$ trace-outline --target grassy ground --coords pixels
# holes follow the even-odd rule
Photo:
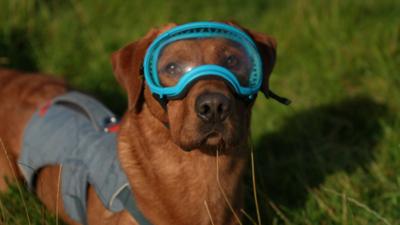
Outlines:
[[[14,1],[0,0],[0,66],[36,71],[42,71],[63,76],[74,86],[94,94],[120,114],[125,106],[124,96],[113,78],[109,58],[110,53],[127,43],[143,35],[149,28],[172,21],[181,22],[200,20],[222,20],[233,19],[250,28],[272,34],[278,41],[278,62],[271,81],[273,89],[294,101],[289,108],[261,98],[257,100],[253,116],[252,133],[254,142],[258,197],[263,224],[400,224],[400,12],[400,2],[396,0],[364,0],[344,1],[281,0],[177,1],[147,0],[125,1],[121,0],[109,1],[94,0],[78,1],[45,0],[41,1],[26,0]],[[20,195],[17,188],[12,188],[8,193],[0,194],[0,224],[55,224],[54,217],[45,212],[32,195],[24,191]],[[249,196],[247,211],[255,219],[254,200]],[[26,199],[26,208],[20,198]]]

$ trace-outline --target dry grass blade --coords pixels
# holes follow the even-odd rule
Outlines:
[[[59,169],[58,180],[57,186],[56,203],[56,225],[60,224],[59,223],[59,195],[61,179],[62,165],[61,165]]]
[[[382,216],[377,212],[373,210],[366,205],[360,202],[353,198],[343,195],[336,191],[329,188],[322,188],[328,192],[338,196],[344,198],[349,202],[350,202],[363,209],[374,216],[385,224],[387,225],[391,225],[391,224],[387,219]]]
[[[217,149],[216,152],[216,163],[217,175],[216,173],[217,179],[217,183],[221,193],[222,193],[223,196],[225,201],[228,206],[239,224],[242,225],[242,222],[241,222],[239,217],[234,210],[223,189],[220,181],[219,174],[219,149]]]
[[[252,224],[257,225],[257,223],[245,210],[241,209],[241,211],[244,215],[246,218],[250,220]]]
[[[315,200],[318,204],[318,205],[323,211],[327,213],[327,215],[335,221],[339,221],[339,217],[336,215],[335,210],[328,205],[327,202],[325,202],[321,196],[320,191],[317,189],[313,189],[315,190],[308,188],[310,187],[306,187],[307,190],[310,194]]]
[[[31,224],[31,221],[29,216],[28,209],[26,202],[23,196],[22,189],[19,183],[17,178],[16,173],[13,168],[11,159],[10,158],[7,151],[6,150],[5,146],[2,139],[0,137],[0,141],[1,147],[5,154],[7,160],[9,164],[10,170],[11,168],[13,178],[15,179],[16,185],[22,201],[26,215],[27,219],[29,225]]]
[[[210,212],[208,205],[206,200],[205,199],[204,204],[206,209],[209,217],[210,219],[211,224],[214,225],[214,224],[211,213]]]
[[[3,203],[0,198],[0,214],[1,212],[0,217],[1,215],[0,220],[0,224],[5,221],[6,221],[6,208],[5,208]]]
[[[289,220],[283,213],[273,202],[270,201],[268,202],[269,204],[275,212],[285,223],[285,224],[289,225],[292,223]]]
[[[348,214],[347,203],[347,197],[345,193],[343,193],[342,196],[342,223],[343,225],[347,225],[348,224],[347,221]]]
[[[251,147],[251,166],[252,178],[253,192],[255,204],[257,216],[258,225],[261,225],[261,217],[259,207],[257,195],[256,181],[255,174],[254,158],[253,147]]]

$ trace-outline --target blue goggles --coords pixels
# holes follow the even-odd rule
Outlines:
[[[146,53],[143,66],[143,70],[146,81],[152,93],[161,99],[166,98],[178,98],[183,95],[191,84],[200,79],[204,79],[209,77],[222,79],[227,82],[238,95],[247,97],[251,99],[256,95],[262,85],[263,79],[262,63],[260,55],[254,42],[246,33],[239,29],[226,24],[214,22],[194,22],[175,27],[163,33],[156,38],[149,47]]]

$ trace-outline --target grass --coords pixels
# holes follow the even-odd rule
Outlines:
[[[42,71],[64,77],[74,86],[94,94],[118,113],[123,113],[126,101],[122,91],[114,80],[109,59],[110,54],[127,43],[142,36],[152,27],[172,21],[179,23],[200,20],[235,20],[247,27],[273,35],[278,41],[278,62],[271,79],[271,87],[277,92],[292,99],[293,103],[289,108],[259,97],[254,108],[252,131],[259,206],[262,224],[363,224],[400,224],[400,16],[400,3],[395,0],[356,0],[352,1],[282,0],[176,1],[147,0],[125,1],[76,0],[14,1],[0,0],[0,66],[33,71]],[[8,193],[0,194],[0,224],[28,224],[20,199],[25,198],[29,207],[31,224],[56,224],[54,220],[33,197],[25,191],[22,196],[12,187]],[[246,212],[257,222],[257,216],[253,196],[249,194]],[[251,192],[251,176],[248,177],[249,192]]]

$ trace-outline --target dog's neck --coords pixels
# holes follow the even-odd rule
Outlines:
[[[242,200],[242,178],[247,159],[246,154],[246,149],[228,149],[232,154],[217,155],[217,151],[213,154],[205,154],[198,150],[193,150],[189,152],[185,152],[171,141],[168,128],[153,116],[145,104],[140,113],[129,112],[124,116],[119,137],[119,156],[123,168],[127,175],[140,208],[146,217],[150,219],[153,224],[210,224],[210,216],[215,224],[229,224],[237,222],[228,206],[228,200],[238,215]],[[234,155],[233,152],[241,152]]]

